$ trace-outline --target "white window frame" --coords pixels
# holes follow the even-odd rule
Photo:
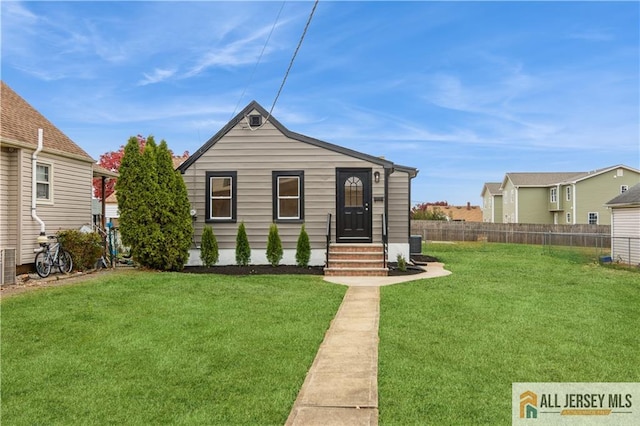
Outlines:
[[[218,172],[208,171],[206,174],[206,189],[207,193],[206,208],[207,209],[205,222],[209,223],[220,222],[227,222],[236,223],[237,206],[237,171],[226,171]],[[216,179],[229,179],[231,187],[229,188],[230,194],[227,196],[215,196],[212,194],[213,182]],[[214,200],[230,200],[230,216],[213,216],[213,208]]]
[[[587,220],[587,224],[595,224],[595,225],[599,224],[599,216],[598,212],[588,212]],[[592,217],[595,218],[595,223],[592,223]]]
[[[567,212],[566,215],[566,222],[567,224],[571,224],[572,223],[571,220],[571,212]]]
[[[550,189],[550,203],[557,203],[557,189],[558,188],[554,187]]]
[[[621,185],[620,188],[620,192],[621,194],[625,192],[629,189],[628,185]]]
[[[273,191],[273,220],[276,222],[300,222],[304,220],[304,171],[300,170],[293,171],[272,171]],[[298,192],[296,196],[290,196],[280,195],[280,182],[281,178],[293,178],[297,179]],[[280,201],[285,199],[293,199],[297,200],[297,216],[282,216],[280,212]]]
[[[566,189],[566,201],[571,201],[572,194],[571,187],[572,186],[567,186]]]
[[[36,161],[36,169],[35,173],[36,177],[36,202],[39,204],[53,204],[54,200],[53,193],[53,164],[49,162]],[[48,181],[38,180],[37,168],[41,166],[48,168]],[[38,185],[48,185],[48,198],[41,198],[37,196],[38,191],[37,190]]]

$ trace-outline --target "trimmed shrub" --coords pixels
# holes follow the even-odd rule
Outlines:
[[[240,266],[245,266],[249,265],[251,256],[251,251],[245,226],[243,222],[241,222],[238,228],[236,240],[236,247],[235,254],[236,264]]]
[[[403,255],[399,254],[397,256],[397,260],[398,270],[402,272],[405,272],[407,269],[407,264],[405,259]]]
[[[200,256],[204,266],[209,267],[214,265],[218,262],[219,258],[219,251],[217,241],[212,226],[206,225],[203,230],[201,246],[201,254]]]
[[[276,265],[277,267],[283,256],[283,250],[281,240],[279,236],[277,225],[273,222],[270,226],[267,245],[267,250],[266,255],[269,262],[274,268]]]
[[[77,230],[66,230],[59,231],[56,235],[63,248],[70,253],[73,261],[73,269],[81,271],[88,270],[94,268],[98,259],[102,256],[103,250],[102,239],[99,234],[94,232],[88,233],[84,233]]]
[[[308,235],[303,224],[297,241],[296,254],[296,264],[301,267],[307,267],[309,263],[310,259],[311,251],[309,239]]]

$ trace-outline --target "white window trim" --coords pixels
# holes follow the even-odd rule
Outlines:
[[[36,178],[36,203],[46,205],[54,205],[54,184],[53,186],[54,178],[54,166],[52,162],[48,161],[36,161],[36,171],[34,171]],[[45,166],[49,168],[49,181],[47,182],[37,180],[37,166]],[[44,183],[49,184],[49,198],[45,199],[37,197],[37,184]]]
[[[572,192],[571,190],[571,186],[567,186],[565,190],[566,194],[566,201],[571,201]]]
[[[557,189],[558,188],[554,187],[550,189],[550,203],[557,203]]]
[[[278,204],[277,207],[277,219],[279,220],[296,219],[300,219],[301,198],[300,195],[300,176],[291,176],[281,175],[277,177],[277,188],[278,192],[277,197]],[[297,181],[298,192],[296,196],[288,196],[280,195],[280,179],[285,178],[289,179],[294,177]],[[279,200],[294,199],[298,201],[297,205],[298,207],[296,216],[283,216],[280,211],[280,205]]]
[[[587,224],[591,224],[590,221],[590,219],[591,215],[595,215],[596,222],[595,223],[596,225],[599,224],[599,216],[598,212],[588,212],[587,217]]]
[[[629,186],[627,185],[621,185],[620,188],[620,192],[621,194],[625,192],[629,189]]]
[[[571,224],[571,212],[567,212],[565,218],[567,224]]]

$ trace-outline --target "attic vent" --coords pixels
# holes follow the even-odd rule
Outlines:
[[[251,127],[255,127],[263,125],[262,124],[262,116],[260,115],[250,115],[249,118],[249,122]]]

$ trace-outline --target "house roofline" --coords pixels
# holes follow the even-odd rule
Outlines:
[[[94,159],[86,156],[50,148],[45,146],[41,152],[43,154],[48,154],[67,158],[81,161],[89,163],[95,163]],[[28,150],[34,152],[37,148],[37,146],[34,146],[28,143],[5,137],[0,138],[0,145],[15,148]]]
[[[220,130],[206,142],[176,169],[183,173],[206,152],[225,135],[232,129],[252,111],[256,110],[268,120],[279,131],[289,138],[332,151],[379,165],[387,169],[391,169],[395,168],[409,173],[414,177],[418,174],[418,169],[397,165],[392,162],[387,160],[317,139],[291,131],[282,124],[274,117],[267,112],[257,101],[253,100]]]

